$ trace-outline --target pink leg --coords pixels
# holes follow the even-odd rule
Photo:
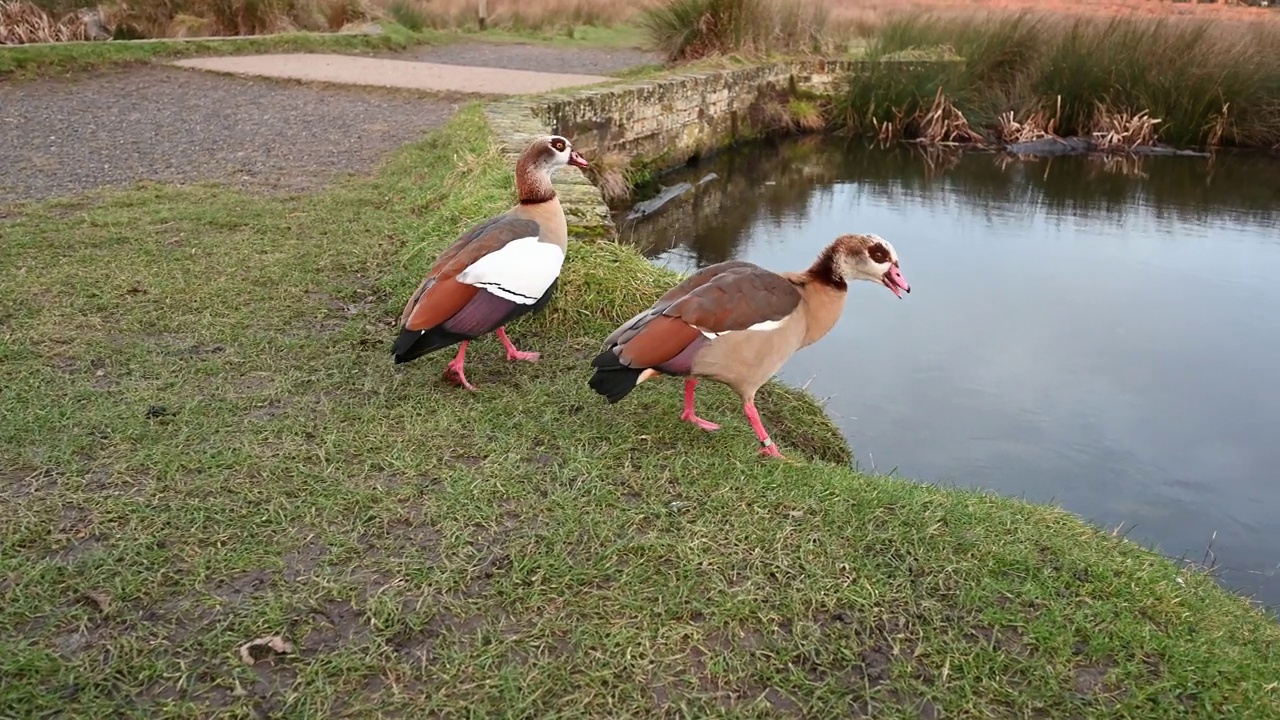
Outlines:
[[[466,349],[470,341],[462,341],[459,350],[454,360],[449,363],[444,374],[444,378],[448,381],[460,385],[470,391],[474,391],[477,389],[467,381],[464,372],[464,361]]]
[[[508,360],[537,361],[540,357],[540,353],[536,352],[527,352],[518,350],[505,333],[505,327],[500,327],[496,330],[496,334],[503,344],[506,350]]]
[[[773,457],[783,457],[769,436],[762,423],[754,404],[754,399],[748,399],[744,405],[744,411],[751,425],[762,445],[760,452],[765,455]]]
[[[701,429],[709,431],[718,430],[720,426],[716,424],[700,418],[696,414],[694,408],[694,395],[696,386],[699,381],[695,378],[686,378],[685,385],[684,406],[680,419],[691,423]]]

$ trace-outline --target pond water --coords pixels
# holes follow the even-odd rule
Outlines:
[[[1052,502],[1171,556],[1216,562],[1224,585],[1280,607],[1280,321],[1280,161],[1270,156],[1156,157],[1121,162],[1079,157],[1022,161],[994,154],[929,155],[916,148],[871,149],[862,141],[810,138],[763,144],[726,153],[662,178],[663,186],[689,181],[695,189],[643,219],[616,217],[622,234],[657,262],[683,272],[730,259],[744,259],[778,270],[804,269],[830,240],[845,232],[875,232],[894,244],[913,293],[900,300],[878,284],[854,283],[842,319],[828,337],[792,357],[779,378],[827,399],[827,409],[850,440],[858,466],[929,482],[982,488],[1039,502]]]

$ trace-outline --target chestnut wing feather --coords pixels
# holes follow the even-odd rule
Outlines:
[[[715,334],[744,330],[759,323],[782,320],[794,311],[801,299],[800,293],[792,283],[780,275],[756,266],[732,269],[715,277],[709,282],[672,304],[664,314],[681,320],[699,330]]]
[[[604,342],[605,348],[624,342],[623,335],[629,337],[635,333],[628,331],[637,330],[646,322],[660,315],[676,301],[682,298],[694,290],[704,285],[717,275],[730,270],[742,267],[757,267],[745,261],[727,261],[705,267],[692,274],[670,289],[650,306],[619,326]]]
[[[401,316],[402,327],[412,330],[424,330],[437,326],[450,318],[470,302],[478,291],[477,287],[456,281],[456,276],[476,261],[518,239],[539,236],[541,228],[534,220],[503,214],[477,224],[442,252],[408,302]]]
[[[615,351],[623,364],[634,368],[658,366],[676,357],[693,343],[706,337],[705,333],[715,334],[745,330],[759,323],[782,320],[795,310],[800,301],[800,293],[791,282],[779,275],[749,263],[742,263],[701,277],[690,289],[663,308],[658,304],[615,332]]]

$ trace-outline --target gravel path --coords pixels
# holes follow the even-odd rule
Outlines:
[[[551,46],[503,43],[460,42],[446,45],[414,49],[384,56],[403,60],[560,73],[596,75],[608,75],[643,65],[661,63],[661,58],[656,54],[633,49],[561,48]]]
[[[298,84],[155,66],[82,74],[71,79],[0,83],[0,204],[19,200],[40,199],[147,180],[178,183],[213,180],[274,189],[301,190],[323,185],[342,172],[370,172],[386,153],[445,123],[458,105],[442,99],[384,90]],[[459,65],[603,75],[658,61],[655,55],[641,51],[570,48],[504,43],[464,42],[385,55],[398,59]]]
[[[125,185],[141,179],[181,183],[202,180],[218,180],[290,190],[312,188],[345,171],[370,171],[386,153],[445,123],[458,106],[443,100],[377,90],[312,86],[232,77],[164,67],[143,67],[80,76],[74,79],[0,84],[0,203],[63,195],[105,186]]]

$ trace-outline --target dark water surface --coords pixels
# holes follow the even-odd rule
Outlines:
[[[1041,502],[1055,502],[1108,529],[1123,524],[1130,537],[1167,554],[1201,561],[1211,543],[1225,585],[1278,607],[1280,599],[1280,339],[1280,160],[1266,156],[1148,158],[1121,164],[1082,157],[1022,162],[984,153],[930,161],[917,149],[875,150],[856,142],[812,139],[756,146],[720,156],[661,180],[665,186],[688,180],[698,189],[643,220],[619,221],[622,233],[658,262],[683,272],[735,257],[780,270],[805,268],[824,245],[843,232],[874,232],[894,243],[913,292],[900,301],[881,285],[854,283],[841,321],[827,338],[794,356],[779,377],[829,399],[827,407],[851,441],[858,465],[930,482],[980,487]],[[713,171],[719,177],[700,186],[697,181]]]

